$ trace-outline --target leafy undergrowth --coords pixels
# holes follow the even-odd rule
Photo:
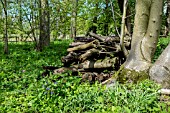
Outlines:
[[[170,42],[170,37],[168,38],[159,38],[159,42],[158,42],[156,51],[154,56],[153,61],[155,61],[163,51]]]
[[[42,67],[43,65],[62,66],[61,60],[60,60],[62,56],[66,55],[66,50],[70,41],[57,41],[51,44],[51,46],[47,48],[42,52],[35,52],[33,44],[28,43],[22,44],[10,44],[10,56],[4,56],[1,50],[0,57],[1,58],[0,65],[0,113],[7,112],[15,113],[24,112],[37,113],[41,112],[72,113],[82,112],[113,113],[128,113],[159,112],[168,112],[165,104],[159,102],[159,95],[157,92],[159,88],[156,84],[148,80],[142,82],[135,85],[130,84],[126,85],[121,85],[117,83],[113,89],[109,90],[97,83],[91,85],[87,83],[80,83],[80,78],[73,76],[68,76],[69,72],[67,73],[56,75],[51,75],[46,77],[42,77],[41,74],[43,72]],[[0,48],[2,51],[2,45],[1,43]]]

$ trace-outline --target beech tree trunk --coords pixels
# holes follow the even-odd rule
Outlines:
[[[150,77],[153,80],[163,85],[161,86],[165,88],[170,88],[170,43],[169,45],[164,51],[156,62],[152,65],[151,61],[156,49],[156,46],[158,41],[158,37],[160,32],[161,20],[162,10],[163,4],[163,0],[137,0],[136,5],[136,9],[135,22],[132,40],[131,50],[124,64],[120,70],[118,71],[120,72],[117,79],[121,82],[136,82]]]
[[[153,0],[155,1],[149,0],[140,0],[136,2],[136,9],[135,22],[133,34],[132,39],[132,44],[130,53],[125,63],[125,68],[133,69],[139,71],[143,71],[148,70],[151,65],[151,60],[153,56],[156,49],[157,41],[158,43],[158,38],[160,31],[161,20],[162,10],[163,0]]]

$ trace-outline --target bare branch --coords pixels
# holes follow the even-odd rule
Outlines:
[[[120,37],[120,34],[118,30],[115,17],[113,4],[112,1],[113,0],[110,0],[110,2],[112,10],[112,15],[114,22],[115,29],[119,37]]]
[[[128,53],[129,54],[126,48],[125,49],[124,41],[125,27],[125,25],[126,13],[128,0],[124,0],[124,3],[123,14],[121,26],[121,30],[120,43],[121,48],[126,58],[127,58]]]

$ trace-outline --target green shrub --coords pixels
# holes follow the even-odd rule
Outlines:
[[[168,38],[159,38],[158,45],[157,43],[157,48],[155,53],[153,61],[155,61],[163,51],[167,46],[170,42],[170,37]]]

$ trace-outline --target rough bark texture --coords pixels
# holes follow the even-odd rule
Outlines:
[[[42,68],[46,70],[42,75],[44,76],[49,75],[50,71],[55,74],[62,73],[68,70],[72,72],[72,75],[79,75],[82,77],[82,81],[88,80],[89,82],[93,82],[97,80],[100,82],[102,82],[110,78],[119,68],[124,62],[125,57],[124,57],[120,47],[120,41],[119,37],[103,36],[98,35],[94,33],[90,32],[88,37],[76,37],[74,38],[74,42],[71,43],[69,48],[67,50],[68,54],[67,56],[63,56],[62,59],[61,58],[64,67],[60,68],[53,67],[49,66],[45,66],[45,68]],[[125,46],[129,46],[128,48],[130,47],[129,42],[130,44],[130,40],[124,40]]]
[[[77,13],[77,10],[78,0],[72,0],[72,12],[71,25],[71,36],[72,38],[76,37],[76,30],[77,32],[76,27]]]
[[[8,54],[9,53],[8,46],[8,19],[7,15],[8,17],[7,8],[7,2],[8,1],[4,0],[4,2],[1,0],[1,1],[5,15],[5,19],[4,30],[4,54]]]
[[[21,31],[23,29],[22,22],[23,24],[22,13],[22,3],[21,5],[22,1],[23,0],[17,0],[17,4],[19,5],[19,20],[18,21],[20,29]]]
[[[158,83],[162,84],[162,87],[165,88],[170,88],[170,42],[169,44],[166,49],[165,49],[161,55],[151,68],[149,72],[150,78]]]
[[[167,0],[167,13],[166,14],[167,18],[165,31],[165,35],[168,35],[170,31],[170,0]]]
[[[92,23],[89,27],[87,32],[86,35],[87,36],[89,32],[92,32],[96,34],[97,32],[97,24],[98,18],[97,20],[98,15],[96,13],[93,18]],[[99,8],[98,7],[99,3],[98,2],[95,4],[95,8],[96,12],[97,12]]]
[[[98,40],[95,40],[91,42],[86,44],[77,46],[72,48],[68,48],[67,51],[69,52],[73,51],[82,50],[92,47],[96,47],[95,48],[98,46],[99,42]]]
[[[38,50],[42,51],[44,47],[49,45],[50,43],[50,16],[49,7],[48,0],[40,0],[40,34],[39,41]]]
[[[108,35],[108,30],[109,24],[108,26],[109,20],[109,5],[108,7],[109,3],[109,0],[105,0],[106,8],[105,6],[105,11],[106,19],[104,23],[104,35]]]

